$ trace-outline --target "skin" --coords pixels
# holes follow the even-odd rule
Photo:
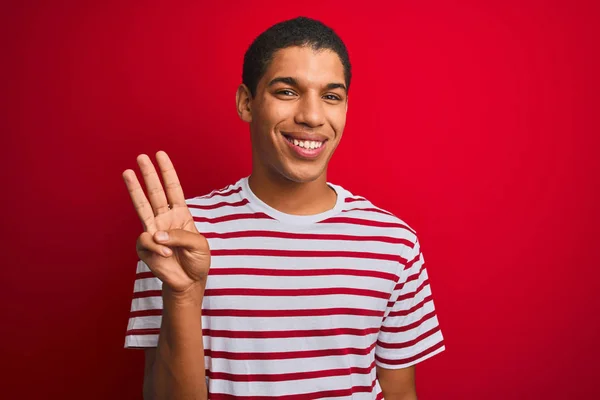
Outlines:
[[[242,120],[249,123],[252,145],[253,164],[249,184],[255,195],[270,206],[282,212],[295,215],[310,215],[324,212],[333,208],[336,202],[336,194],[327,184],[327,166],[342,138],[348,106],[348,100],[343,66],[337,54],[329,50],[316,51],[306,47],[289,47],[276,52],[264,75],[258,83],[255,95],[243,84],[239,86],[236,96],[237,111]],[[167,281],[174,287],[163,294],[167,314],[159,338],[171,337],[160,342],[157,349],[147,349],[144,386],[144,399],[164,398],[177,389],[178,395],[170,398],[206,398],[206,388],[203,384],[204,366],[201,330],[197,317],[201,311],[202,298],[210,257],[205,239],[189,223],[189,215],[181,207],[182,193],[172,164],[164,152],[158,152],[157,157],[163,178],[169,178],[176,188],[177,203],[174,209],[168,210],[174,190],[167,188],[167,201],[151,161],[146,155],[139,155],[138,162],[148,188],[150,201],[145,197],[133,172],[129,169],[123,175],[146,231],[139,237],[138,252],[148,260],[155,259],[154,265],[149,265],[154,272],[162,273],[163,287]],[[416,400],[414,366],[402,369],[386,369],[377,367],[377,375],[385,400]],[[306,159],[297,155],[286,142],[282,132],[303,135],[317,135],[326,140],[323,150],[316,159]],[[178,242],[160,242],[157,234],[161,229],[177,235]],[[160,220],[162,225],[148,230],[146,221]],[[164,253],[165,247],[173,251]]]

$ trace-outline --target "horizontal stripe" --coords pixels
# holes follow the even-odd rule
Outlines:
[[[276,399],[281,400],[309,400],[333,397],[345,397],[350,396],[355,393],[368,393],[372,392],[377,380],[375,378],[370,386],[356,386],[346,389],[342,389],[328,390],[315,392],[296,394],[272,396],[257,396],[259,395],[243,396],[220,393],[209,393],[209,398],[212,400],[272,400]],[[206,373],[208,377],[208,371]]]
[[[420,268],[416,273],[410,275],[404,282],[400,282],[395,286],[394,290],[401,290],[405,287],[404,286],[413,281],[418,280],[420,276],[423,272],[425,268],[425,264],[423,263]]]
[[[431,336],[440,330],[439,325],[437,327],[426,332],[414,339],[410,341],[398,343],[392,343],[386,342],[379,340],[377,341],[377,345],[383,348],[394,349],[399,349],[408,348],[414,346],[420,342]]]
[[[330,223],[343,223],[361,226],[391,227],[401,228],[409,231],[414,234],[417,234],[413,229],[404,224],[396,222],[388,222],[347,217],[332,217],[319,222],[319,224]]]
[[[359,201],[368,201],[363,197],[347,197],[345,200],[346,203],[349,203]]]
[[[360,309],[354,308],[339,308],[307,309],[285,310],[254,310],[232,309],[209,309],[203,310],[203,315],[210,316],[252,317],[290,317],[313,316],[353,315],[378,317],[383,315],[383,311],[377,310]]]
[[[239,331],[229,330],[203,329],[202,331],[204,336],[209,336],[215,338],[256,339],[273,339],[290,338],[336,336],[348,335],[351,336],[359,336],[363,337],[369,335],[378,333],[380,329],[375,327],[366,329],[348,328],[320,329],[301,330],[265,331]],[[132,329],[127,331],[126,335],[151,335],[159,333],[160,328],[154,328],[152,329]]]
[[[213,204],[204,205],[196,204],[187,204],[188,208],[196,209],[209,210],[216,209],[227,206],[232,207],[240,207],[245,205],[249,203],[250,202],[246,199],[242,199],[241,201],[233,202],[221,202]]]
[[[401,295],[397,297],[396,302],[398,302],[414,298],[418,292],[420,292],[425,286],[429,284],[429,279],[425,279],[417,289],[408,293]]]
[[[232,382],[276,382],[323,378],[337,376],[346,376],[352,374],[370,374],[371,370],[375,367],[375,361],[368,367],[354,367],[315,371],[289,373],[281,374],[234,374],[222,372],[214,372],[209,370],[205,371],[210,379],[225,380]]]
[[[396,281],[398,277],[393,274],[380,271],[368,270],[342,269],[335,268],[319,270],[312,269],[294,270],[285,270],[261,268],[209,268],[209,276],[236,275],[271,276],[286,276],[291,277],[314,276],[333,276],[337,275],[348,276],[367,277],[378,278],[391,281]],[[146,272],[141,272],[136,274],[136,280],[152,278],[157,278],[151,271]]]
[[[326,308],[322,309],[312,309],[282,310],[254,310],[232,309],[203,309],[202,314],[206,316],[221,317],[221,316],[234,317],[291,317],[314,316],[352,315],[379,317],[383,315],[383,311],[377,310],[360,309],[354,308]],[[130,311],[130,318],[142,316],[155,316],[162,315],[162,309],[152,309],[148,310]]]
[[[299,233],[259,230],[251,230],[249,231],[240,231],[220,233],[212,232],[203,232],[202,235],[208,239],[223,239],[263,237],[302,240],[324,240],[355,241],[369,241],[402,244],[413,249],[414,243],[408,239],[385,236],[369,236],[355,235],[333,234],[319,234]]]
[[[218,217],[207,217],[193,216],[193,220],[196,222],[208,223],[212,224],[217,223],[233,221],[248,219],[252,220],[261,219],[271,219],[273,218],[264,213],[259,212],[257,213],[249,213],[231,214]]]
[[[261,268],[211,268],[209,271],[209,275],[236,275],[281,276],[327,276],[342,275],[362,277],[371,277],[394,281],[398,279],[397,275],[392,274],[380,271],[370,270],[340,269],[336,268],[319,270],[317,269],[288,270]]]
[[[158,297],[162,297],[162,291],[160,290],[147,290],[149,291],[144,291],[134,292],[133,295],[133,299],[139,298]]]
[[[408,315],[422,307],[424,304],[431,300],[432,300],[432,296],[430,295],[426,297],[422,300],[422,301],[407,310],[391,311],[388,316],[390,318],[395,317],[399,317]]]
[[[417,327],[423,323],[436,316],[436,312],[434,311],[429,313],[422,316],[422,318],[410,324],[402,326],[397,327],[393,327],[382,325],[380,329],[382,332],[395,333],[405,332],[409,330],[413,329]]]
[[[357,348],[347,348],[333,349],[313,350],[278,352],[240,352],[214,351],[210,349],[205,349],[204,355],[217,359],[240,360],[275,360],[324,357],[333,356],[358,355],[368,355],[375,347],[375,343],[365,349]]]
[[[439,349],[445,345],[443,340],[438,343],[415,355],[410,357],[399,359],[394,360],[382,358],[376,354],[375,359],[380,362],[391,365],[400,365],[410,363],[428,355],[429,354]]]
[[[278,257],[312,257],[310,258],[339,257],[386,260],[391,261],[396,261],[404,265],[407,261],[398,255],[392,254],[386,254],[366,252],[338,251],[316,251],[291,250],[269,249],[222,249],[218,250],[211,250],[211,256],[255,256]]]
[[[298,289],[271,289],[235,288],[213,289],[206,289],[203,296],[288,296],[292,296],[296,297],[301,296],[338,295],[351,295],[371,297],[385,299],[389,299],[389,293],[366,289],[347,288],[336,287],[332,288],[320,288]]]
[[[226,191],[226,189],[230,187],[232,185],[229,185],[223,188],[212,192],[206,195],[198,197],[195,198],[198,199],[208,199],[218,195],[221,196],[226,197],[230,195],[238,193],[242,191],[242,187],[240,186],[236,188]]]
[[[373,208],[353,208],[342,210],[342,212],[346,212],[345,213],[353,211],[360,211],[375,212],[384,214],[396,217],[393,214],[387,211],[377,208],[371,207]]]

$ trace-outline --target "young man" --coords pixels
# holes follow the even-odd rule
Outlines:
[[[416,399],[414,365],[444,350],[443,338],[438,323],[416,232],[399,218],[327,180],[327,165],[341,139],[345,124],[351,71],[347,50],[339,37],[321,22],[301,17],[271,27],[255,40],[244,57],[243,82],[237,91],[237,111],[250,126],[253,157],[252,175],[211,194],[186,200],[171,161],[163,151],[156,154],[165,190],[149,157],[141,154],[137,160],[147,188],[148,199],[131,169],[122,174],[145,230],[138,239],[139,260],[125,347],[146,348],[144,399],[238,399],[271,398],[308,399],[326,398],[351,399]]]

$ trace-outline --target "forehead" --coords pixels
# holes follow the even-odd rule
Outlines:
[[[327,49],[314,50],[309,47],[298,47],[294,46],[278,50],[274,55],[273,59],[268,67],[262,80],[267,82],[276,77],[292,77],[297,79],[301,83],[309,85],[325,85],[331,83],[344,83],[344,68],[338,55],[331,50]]]

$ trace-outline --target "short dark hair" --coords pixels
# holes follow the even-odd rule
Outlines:
[[[351,75],[351,65],[346,47],[342,40],[332,29],[321,22],[307,17],[298,17],[273,25],[255,39],[245,53],[243,66],[242,81],[249,89],[252,95],[255,96],[258,83],[265,73],[276,51],[292,46],[309,47],[315,50],[328,49],[336,53],[339,57],[343,65],[347,90],[349,90]]]

